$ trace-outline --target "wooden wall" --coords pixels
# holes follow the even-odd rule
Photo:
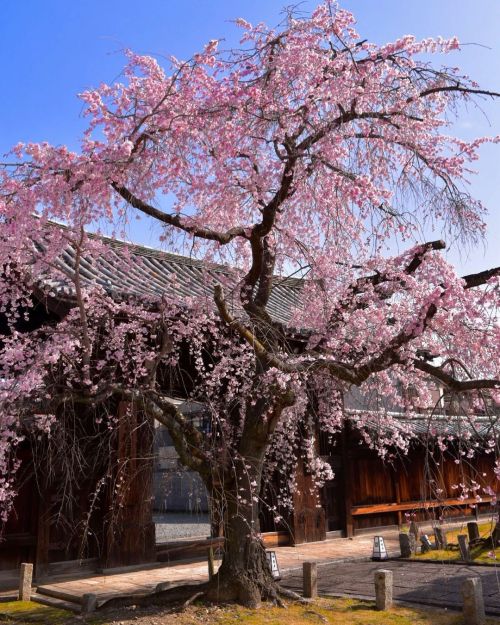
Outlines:
[[[57,570],[61,562],[94,561],[94,567],[116,567],[156,560],[155,529],[152,520],[152,477],[153,473],[152,446],[153,430],[150,423],[133,411],[127,414],[123,405],[118,408],[122,417],[115,438],[110,441],[115,447],[98,475],[87,475],[73,492],[69,504],[61,504],[60,494],[43,475],[35,476],[31,451],[27,440],[22,444],[18,454],[22,462],[18,476],[19,492],[14,502],[14,507],[3,530],[3,538],[0,542],[0,571],[12,571],[18,568],[21,562],[33,562],[38,579]],[[104,476],[103,484],[96,487]]]
[[[313,481],[312,477],[305,469],[303,461],[300,458],[297,469],[297,489],[293,496],[293,509],[290,520],[291,538],[292,544],[300,544],[306,542],[312,542],[324,540],[326,536],[326,530],[325,511],[321,504],[320,494]]]
[[[411,449],[408,455],[398,458],[391,464],[386,464],[374,451],[364,448],[354,449],[352,444],[348,454],[352,476],[350,498],[353,531],[365,528],[392,525],[401,525],[411,518],[421,521],[429,521],[456,516],[470,516],[476,513],[476,503],[471,493],[468,499],[464,501],[459,500],[461,489],[455,487],[461,483],[469,484],[474,477],[482,486],[490,485],[496,488],[496,481],[493,474],[493,456],[482,455],[469,462],[455,463],[455,457],[449,454],[443,454],[436,462],[430,461],[424,446],[416,445]],[[491,508],[488,503],[489,498],[481,491],[484,502],[478,506],[478,512],[486,512]]]

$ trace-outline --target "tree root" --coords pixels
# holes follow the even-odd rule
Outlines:
[[[209,583],[202,583],[200,584],[189,584],[168,588],[159,592],[152,592],[144,594],[127,595],[110,599],[99,607],[99,611],[104,610],[128,607],[132,605],[143,607],[147,607],[153,605],[173,606],[180,603],[182,609],[187,606],[201,596],[206,594]]]
[[[277,591],[280,596],[293,600],[305,605],[309,604],[310,600],[303,597],[295,592],[285,588],[280,585],[277,585]]]
[[[180,609],[180,610],[184,610],[186,608],[193,602],[197,599],[205,595],[205,591],[201,591],[194,594],[183,603]]]
[[[200,584],[189,584],[168,588],[164,590],[137,595],[129,595],[110,599],[98,609],[104,611],[128,607],[132,605],[139,607],[147,607],[155,605],[169,607],[173,612],[182,611],[198,599],[202,598],[209,603],[240,603],[247,606],[256,608],[260,606],[259,596],[255,597],[252,593],[245,594],[241,586],[237,583],[219,585],[216,579]],[[283,599],[289,599],[307,606],[311,601],[304,598],[300,595],[274,582],[260,587],[260,600],[271,602],[282,608],[287,608]]]

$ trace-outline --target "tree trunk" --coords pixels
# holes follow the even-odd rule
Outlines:
[[[233,601],[254,608],[258,607],[263,599],[272,599],[277,596],[276,583],[272,576],[267,560],[264,545],[260,535],[258,502],[253,500],[256,490],[255,486],[249,488],[250,483],[255,481],[250,474],[255,473],[247,469],[244,474],[238,470],[239,478],[235,480],[232,492],[227,491],[227,496],[231,498],[227,503],[227,512],[224,524],[225,547],[222,563],[210,586],[207,598],[219,601]],[[244,468],[244,462],[237,463]]]
[[[233,459],[224,491],[226,497],[224,523],[225,548],[221,566],[211,585],[209,597],[221,601],[234,601],[250,607],[260,606],[261,600],[277,599],[277,585],[271,574],[260,532],[259,513],[259,499],[265,454],[270,441],[270,435],[281,412],[281,407],[272,416],[267,412],[271,403],[268,399],[260,398],[248,408],[237,457]]]

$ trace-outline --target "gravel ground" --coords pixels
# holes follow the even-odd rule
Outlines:
[[[204,513],[188,514],[190,513],[162,513],[153,515],[156,529],[156,542],[161,543],[186,538],[197,538],[201,537],[205,538],[210,535],[210,526],[208,514]]]

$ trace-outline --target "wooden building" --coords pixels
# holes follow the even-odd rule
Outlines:
[[[152,510],[153,504],[154,426],[131,412],[122,419],[112,441],[112,470],[105,466],[96,466],[82,481],[72,506],[61,507],[60,492],[49,483],[45,484],[40,470],[35,471],[35,451],[28,439],[20,445],[19,494],[0,541],[0,586],[11,583],[21,561],[33,561],[38,578],[72,569],[95,570],[154,561],[157,556]],[[460,500],[454,485],[464,481],[464,470],[472,479],[480,475],[484,484],[496,485],[492,456],[478,456],[468,463],[456,464],[453,457],[441,458],[431,471],[423,439],[412,446],[408,455],[384,464],[377,452],[360,443],[360,434],[350,426],[331,440],[319,435],[319,453],[333,468],[335,477],[319,491],[315,490],[311,477],[300,462],[297,468],[298,491],[294,496],[293,510],[285,517],[286,523],[277,524],[263,511],[263,530],[268,533],[268,541],[298,543],[321,540],[334,535],[352,535],[370,528],[402,525],[411,513],[418,519],[433,519],[457,514],[467,516],[488,511],[490,498]],[[212,302],[212,281],[232,279],[228,268],[214,265],[207,268],[199,261],[109,239],[109,253],[97,263],[82,261],[84,282],[100,284],[111,293],[133,295],[168,293],[175,283],[176,294],[205,296]],[[21,329],[27,330],[63,316],[72,304],[73,294],[67,284],[53,285],[51,298],[34,293],[36,304]],[[269,307],[274,318],[286,324],[300,288],[299,280],[277,279]],[[120,513],[116,514],[111,502],[117,482],[124,475],[130,484],[120,503]],[[71,272],[74,261],[74,250],[66,249],[60,261]],[[95,425],[89,425],[84,437],[90,445],[84,453],[90,454]],[[125,272],[121,253],[125,247],[128,253]],[[111,408],[125,415],[126,406],[118,405]],[[107,473],[107,480],[100,482]]]

